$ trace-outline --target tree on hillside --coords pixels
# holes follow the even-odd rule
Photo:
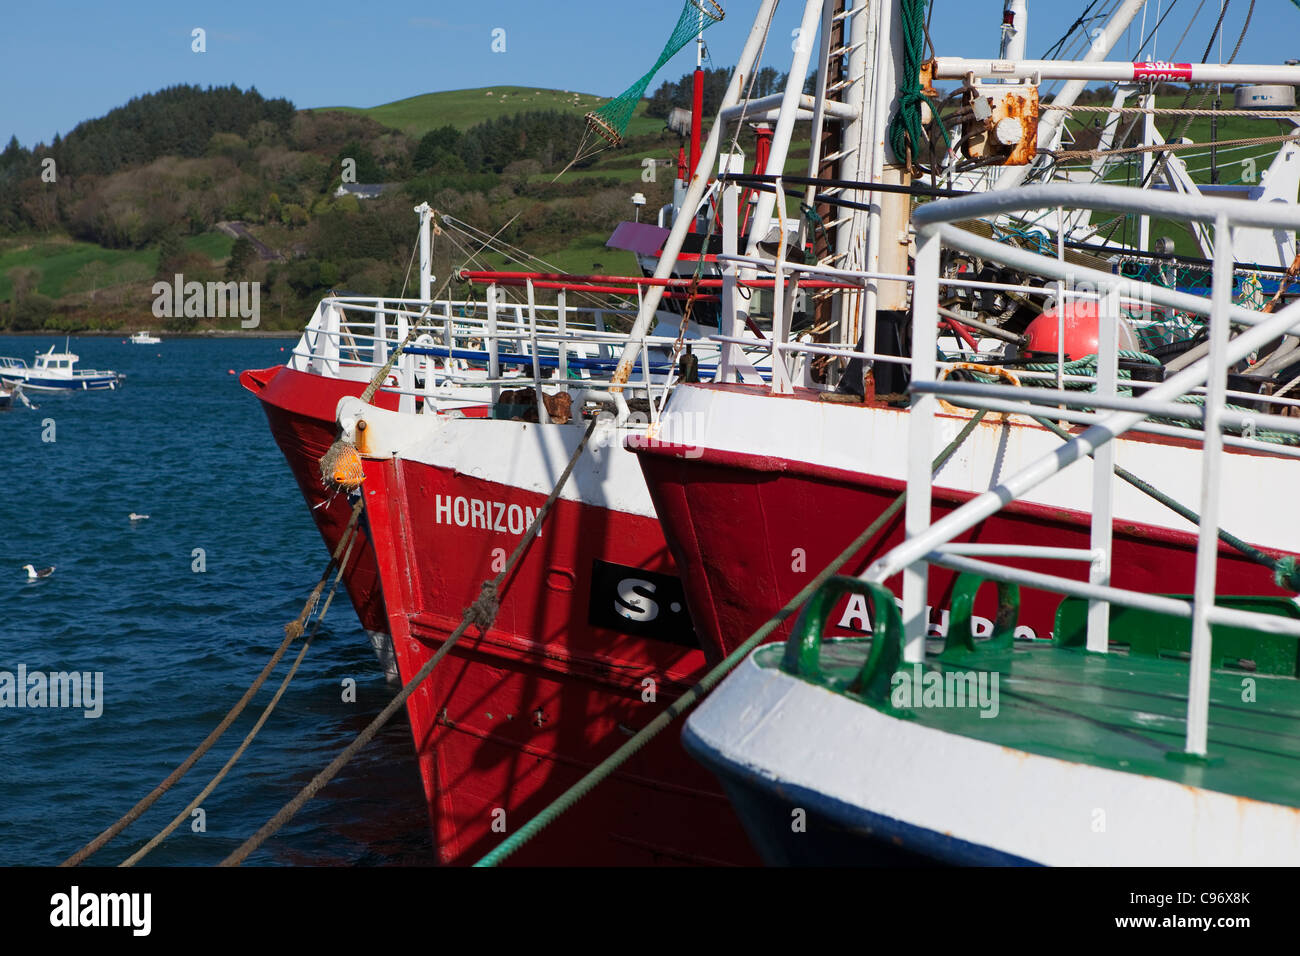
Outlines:
[[[170,280],[174,274],[182,270],[182,266],[186,251],[178,230],[171,226],[161,235],[159,243],[159,260],[155,277]]]
[[[16,266],[5,272],[11,283],[11,291],[12,301],[18,305],[28,294],[34,292],[41,275],[37,269],[25,266]]]
[[[461,140],[459,150],[469,172],[490,171],[500,173],[515,160],[536,159],[547,167],[563,157],[571,156],[586,133],[586,120],[581,116],[556,110],[530,111],[485,121],[466,131]]]
[[[53,311],[54,304],[52,299],[42,294],[33,292],[28,294],[18,303],[13,307],[11,323],[13,329],[17,331],[29,331],[42,328]]]
[[[336,156],[333,171],[336,177],[341,173],[343,160],[350,159],[355,162],[355,183],[380,183],[388,181],[388,176],[378,164],[373,153],[369,148],[354,140],[345,145]]]
[[[253,264],[257,257],[256,252],[251,242],[246,237],[239,237],[232,246],[225,272],[226,281],[238,280],[244,278],[248,268]]]
[[[15,136],[11,136],[9,143],[0,155],[0,171],[7,171],[15,168],[31,160],[32,154],[21,146]]]
[[[294,111],[288,99],[267,100],[253,88],[242,92],[237,86],[204,88],[188,85],[179,85],[135,98],[102,117],[81,123],[51,149],[60,169],[73,173],[110,173],[126,165],[149,162],[162,156],[201,157],[215,133],[230,133],[246,139],[256,125],[261,142],[273,131],[281,138],[287,136]]]
[[[459,130],[451,125],[444,125],[425,134],[418,143],[412,159],[412,166],[417,172],[432,169],[447,172],[455,172],[464,170],[464,163],[457,151],[460,145],[462,136]]]

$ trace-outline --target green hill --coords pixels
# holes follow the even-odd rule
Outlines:
[[[482,88],[424,94],[369,108],[340,106],[319,108],[362,114],[386,126],[398,129],[417,140],[432,129],[450,124],[463,131],[483,121],[532,110],[561,110],[583,115],[605,103],[607,99],[585,93],[514,86],[495,86]],[[638,107],[627,132],[628,137],[657,132],[663,125],[662,120],[646,117],[644,100]]]

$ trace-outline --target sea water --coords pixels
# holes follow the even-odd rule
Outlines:
[[[0,865],[48,865],[60,862],[115,821],[169,774],[218,723],[260,671],[318,579],[329,557],[255,398],[238,384],[238,371],[282,364],[293,339],[167,338],[157,347],[126,344],[123,337],[73,338],[81,368],[112,369],[128,376],[119,391],[29,396],[40,408],[0,411],[3,496],[0,544]],[[392,694],[342,588],[293,682],[252,746],[221,784],[144,863],[208,866],[219,862],[286,803],[379,712]],[[248,865],[301,865],[433,863],[426,812],[408,724],[400,715],[287,825],[248,860]],[[141,846],[183,809],[233,752],[273,694],[297,649],[296,643],[235,724],[185,778],[88,863],[114,866]],[[62,337],[0,337],[0,353],[32,361],[34,351],[64,346]],[[52,576],[30,584],[21,565],[56,566]],[[26,697],[6,692],[5,673],[15,684],[21,667]]]

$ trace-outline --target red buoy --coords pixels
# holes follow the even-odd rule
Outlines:
[[[1054,359],[1058,353],[1058,342],[1063,331],[1064,357],[1068,362],[1099,353],[1099,304],[1097,300],[1067,301],[1061,309],[1060,322],[1056,308],[1046,310],[1029,324],[1025,331],[1024,351],[1027,358]],[[1133,351],[1140,350],[1130,324],[1121,317],[1119,325],[1119,349]]]

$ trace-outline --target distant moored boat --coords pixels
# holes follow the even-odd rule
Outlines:
[[[36,355],[34,365],[30,368],[24,360],[11,357],[0,356],[0,383],[7,387],[17,383],[27,391],[56,393],[68,391],[116,389],[125,376],[110,370],[89,370],[76,368],[80,356],[69,351],[55,352],[52,345],[50,350]]]

